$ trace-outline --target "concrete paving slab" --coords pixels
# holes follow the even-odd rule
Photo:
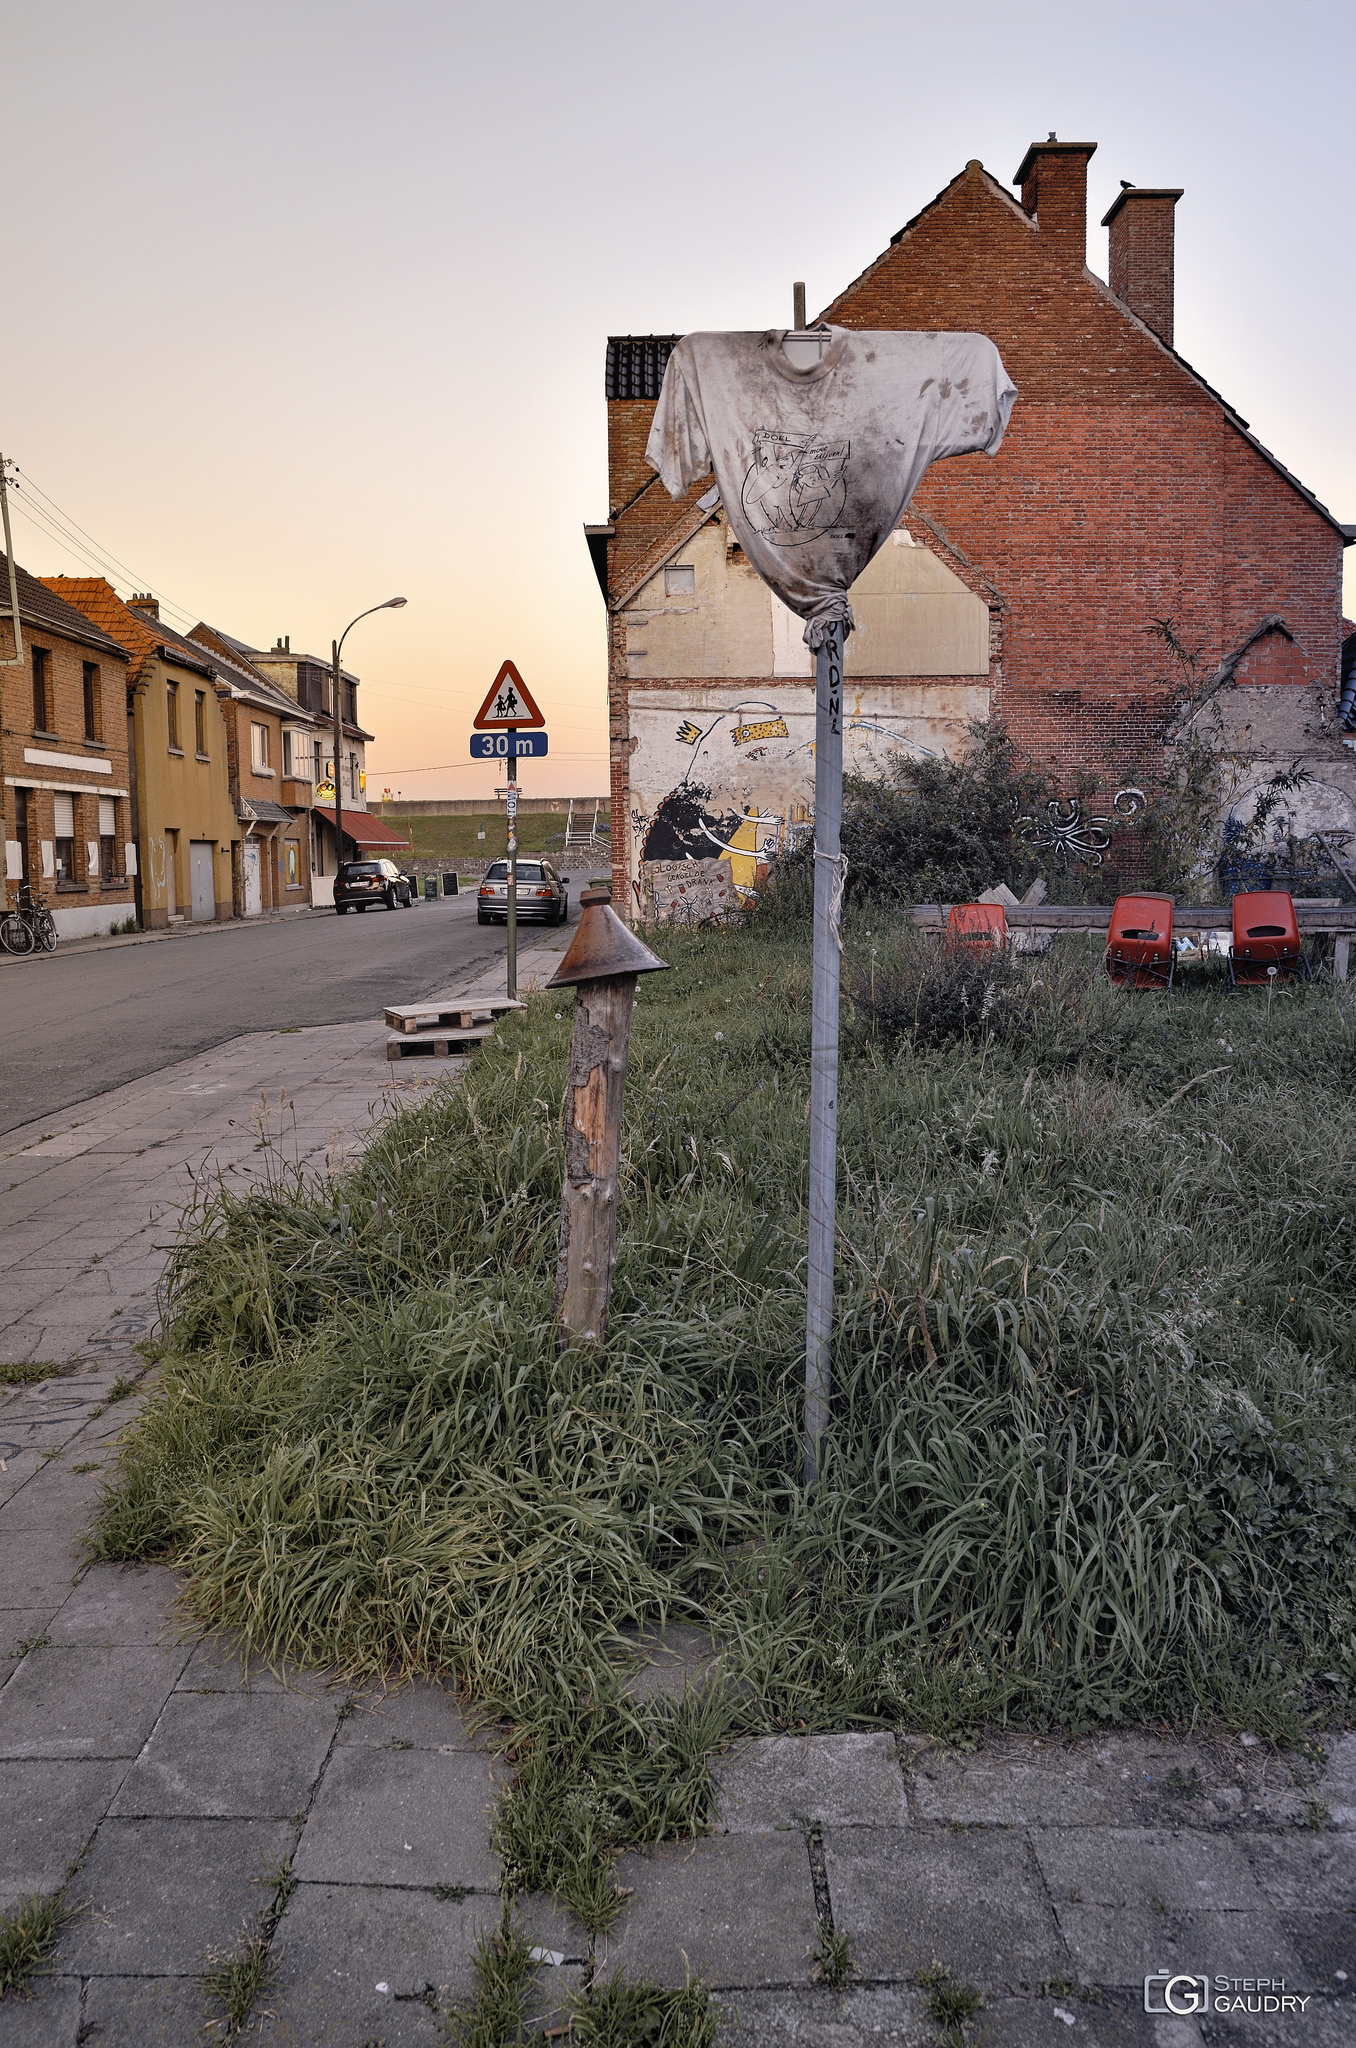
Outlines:
[[[1105,1744],[1079,1746],[1011,1735],[964,1756],[929,1749],[919,1755],[910,1774],[911,1811],[916,1819],[957,1824],[1071,1826],[1151,1824],[1159,1820],[1165,1803],[1176,1820],[1183,1815],[1184,1800],[1172,1791],[1174,1770],[1181,1781],[1194,1768],[1200,1776],[1202,1751],[1132,1733]]]
[[[499,1883],[499,1864],[490,1847],[490,1815],[498,1790],[490,1757],[463,1752],[375,1749],[361,1746],[335,1750],[316,1797],[295,1864],[297,1875],[309,1881],[426,1886],[449,1884],[494,1891]]]
[[[1302,1970],[1302,1988],[1310,1987],[1330,1993],[1356,1997],[1356,1917],[1349,1911],[1282,1912],[1279,1921]],[[1353,2038],[1356,2038],[1356,2007],[1352,2012]]]
[[[908,1814],[903,1778],[893,1737],[886,1733],[851,1733],[803,1738],[775,1737],[751,1741],[718,1767],[718,1828],[726,1832],[759,1834],[799,1825],[805,1819],[835,1824],[901,1826],[907,1824]]]
[[[42,1483],[19,1486],[0,1506],[0,1534],[7,1536],[34,1529],[58,1529],[71,1539],[92,1525],[102,1500],[107,1473],[73,1473],[65,1454],[44,1468],[37,1463],[31,1477],[35,1480],[41,1475]],[[85,1458],[76,1456],[75,1463],[85,1462]]]
[[[1000,1997],[989,2000],[971,2023],[971,2036],[984,2042],[984,2048],[1199,2048],[1200,2034],[1194,2023],[1188,2023],[1185,2032],[1178,2020],[1164,2020],[1143,2013],[1141,1996],[1138,2006],[1128,1998],[1117,2001],[1105,1996],[1092,2000],[1067,1993],[1047,1996]]]
[[[1274,1833],[1234,1836],[1235,1847],[1249,1858],[1255,1880],[1270,1905],[1291,1909],[1356,1913],[1356,1835],[1326,1829],[1317,1833]]]
[[[1328,1761],[1319,1780],[1317,1796],[1329,1806],[1333,1826],[1356,1827],[1356,1734],[1344,1734],[1329,1745]]]
[[[1031,1840],[1035,1855],[1055,1903],[1070,1902],[1114,1909],[1149,1907],[1155,1898],[1169,1911],[1265,1911],[1268,1902],[1241,1843],[1231,1838],[1195,1831],[1186,1833],[1149,1830],[1082,1829],[1034,1830]]]
[[[1228,1974],[1241,1977],[1276,1976],[1298,1984],[1302,1966],[1279,1915],[1268,1911],[1220,1911],[1177,1909],[1138,1904],[1111,1907],[1069,1903],[1057,1903],[1057,1914],[1070,1957],[1070,1974],[1080,1981],[1134,1990],[1149,1972],[1165,1969]]]
[[[17,1662],[20,1654],[28,1654],[24,1646],[35,1644],[39,1638],[46,1636],[51,1618],[50,1610],[40,1608],[0,1610],[0,1652]]]
[[[140,1751],[185,1660],[186,1652],[147,1648],[51,1647],[36,1649],[26,1657],[0,1695],[0,1758],[133,1757]]]
[[[92,1977],[86,1991],[81,2042],[92,2048],[184,2048],[220,2037],[204,2031],[220,2012],[193,1977]]]
[[[901,1980],[938,1961],[987,1992],[1034,1984],[1068,1971],[1068,1956],[1028,1842],[1016,1831],[951,1832],[872,1829],[825,1829],[824,1852],[835,1926],[847,1931],[858,1966],[868,1977]]]
[[[49,1631],[53,1645],[121,1647],[174,1644],[177,1623],[169,1610],[181,1584],[170,1571],[158,1566],[110,1564],[94,1564],[83,1577],[52,1622]]]
[[[284,1664],[275,1673],[257,1653],[244,1660],[238,1638],[227,1632],[201,1637],[193,1646],[178,1683],[178,1690],[209,1692],[271,1692],[294,1691],[308,1698],[331,1699],[339,1709],[348,1695],[348,1685],[334,1682],[332,1673],[315,1672]]]
[[[23,1998],[8,1995],[0,2004],[0,2040],[6,2048],[77,2048],[81,2041],[81,1984],[77,1978],[54,1977],[33,1980],[32,1996]],[[90,2048],[95,2048],[96,2037],[90,2037]]]
[[[126,1776],[111,1810],[120,1816],[191,1815],[218,1817],[286,1817],[305,1812],[325,1762],[338,1718],[339,1702],[325,1703],[283,1693],[212,1693],[204,1695],[173,1691],[145,1747]]]
[[[635,1700],[662,1695],[681,1701],[686,1691],[706,1684],[719,1675],[720,1661],[708,1631],[691,1626],[674,1624],[661,1631],[621,1631],[622,1636],[635,1635],[637,1663],[622,1688],[625,1695]]]
[[[470,1995],[474,1985],[471,1958],[486,1902],[439,1901],[428,1891],[363,1886],[300,1883],[273,1938],[276,1975],[266,2000],[273,2016],[266,2038],[278,2048],[359,2048],[376,2040],[388,2048],[432,2048],[442,2037],[438,2008]]]
[[[597,1967],[609,1976],[616,1967],[669,1987],[683,1984],[689,1970],[715,1988],[808,1984],[819,1932],[806,1844],[798,1834],[776,1834],[768,1836],[729,1835],[629,1852],[618,1863],[618,1884],[635,1892],[615,1930],[596,1944]]]
[[[721,1994],[716,2001],[720,2016],[715,2048],[937,2048],[937,2028],[924,2011],[921,1995],[910,1989],[890,1990],[857,1987],[841,1993],[822,1988],[764,1991],[735,1991]]]
[[[1356,2017],[1349,2000],[1328,2002],[1312,2000],[1302,2013],[1273,2018],[1251,2014],[1229,2015],[1212,2014],[1200,2024],[1205,2048],[1302,2048],[1349,2048],[1356,2035]]]
[[[128,1767],[121,1760],[59,1761],[0,1761],[0,1813],[5,1817],[0,1833],[0,1913],[11,1911],[17,1899],[38,1892],[54,1892],[64,1883],[68,1866],[86,1845]]]
[[[86,1907],[61,1939],[61,1968],[86,1975],[193,1975],[202,1970],[208,1951],[227,1951],[273,1896],[270,1875],[291,1850],[297,1831],[286,1822],[183,1819],[124,1820],[105,1819],[72,1888],[72,1897]]]
[[[489,1745],[487,1735],[477,1741],[454,1693],[435,1682],[422,1682],[388,1693],[369,1691],[355,1695],[353,1709],[342,1719],[337,1740],[342,1747],[358,1746],[388,1748],[398,1742],[419,1749],[483,1749]]]
[[[0,1529],[0,1599],[16,1607],[46,1606],[51,1613],[69,1597],[80,1556],[71,1531],[50,1527],[10,1534]]]

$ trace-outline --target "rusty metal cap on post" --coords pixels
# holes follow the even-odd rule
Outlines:
[[[667,965],[630,931],[611,907],[611,891],[594,887],[580,893],[581,914],[576,931],[558,969],[545,986],[556,988],[668,969]]]

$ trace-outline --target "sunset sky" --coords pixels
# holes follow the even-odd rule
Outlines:
[[[1356,19],[1350,0],[1119,5],[708,0],[648,11],[593,4],[327,4],[0,0],[6,187],[0,446],[22,472],[14,507],[15,556],[34,573],[111,571],[119,589],[154,588],[180,626],[202,617],[244,639],[322,653],[355,612],[399,592],[410,602],[357,627],[345,657],[363,678],[370,794],[489,795],[497,771],[467,761],[469,719],[505,656],[514,658],[548,717],[551,758],[523,772],[528,794],[590,795],[606,789],[604,614],[580,526],[607,517],[603,343],[611,333],[786,325],[796,277],[816,311],[973,155],[1007,181],[1033,138],[1091,139],[1089,262],[1105,275],[1104,213],[1122,180],[1186,188],[1177,212],[1177,347],[1341,521],[1356,521],[1356,273],[1351,234],[1351,97]],[[84,531],[78,550],[53,534],[54,508]]]

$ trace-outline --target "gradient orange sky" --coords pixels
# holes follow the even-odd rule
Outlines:
[[[1105,276],[1104,213],[1121,181],[1186,187],[1177,212],[1177,347],[1340,520],[1356,521],[1356,270],[1350,241],[1351,103],[1356,14],[1349,0],[1256,4],[938,4],[720,0],[643,11],[596,4],[203,4],[6,0],[1,10],[5,183],[0,449],[19,464],[14,553],[34,573],[91,573],[90,553],[44,531],[39,490],[88,534],[120,590],[154,587],[182,625],[201,617],[261,646],[281,635],[320,656],[354,613],[397,592],[410,602],[355,629],[345,659],[362,677],[371,794],[488,796],[498,772],[467,760],[469,719],[505,656],[513,656],[547,715],[552,754],[522,775],[527,794],[586,795],[606,790],[605,619],[580,528],[607,515],[603,352],[606,335],[787,324],[794,278],[817,310],[973,155],[1006,181],[1033,138],[1091,139],[1089,263]]]

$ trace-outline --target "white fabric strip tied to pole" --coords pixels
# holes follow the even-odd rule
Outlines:
[[[854,623],[848,590],[896,527],[928,465],[947,456],[998,452],[1017,393],[991,340],[978,334],[852,330],[821,326],[818,358],[799,367],[783,350],[788,331],[690,334],[677,344],[669,360],[645,455],[675,499],[713,470],[717,487],[699,502],[713,510],[718,496],[735,538],[762,579],[788,608],[806,621],[804,639],[816,656],[815,837],[804,1481],[816,1484],[830,1411],[835,1234],[841,919],[847,865],[840,847],[842,788],[842,686],[845,643]]]

